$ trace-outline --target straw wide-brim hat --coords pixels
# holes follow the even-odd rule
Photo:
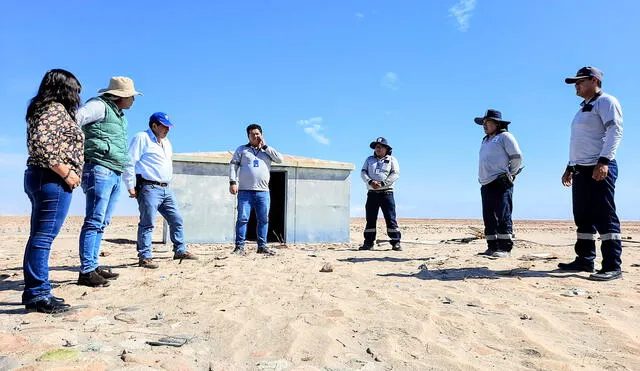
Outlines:
[[[120,97],[131,97],[137,95],[143,95],[143,94],[135,90],[133,81],[131,78],[120,76],[115,76],[110,79],[109,85],[107,88],[98,90],[98,93],[103,94],[109,94]]]

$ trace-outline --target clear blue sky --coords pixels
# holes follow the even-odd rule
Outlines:
[[[370,151],[367,144],[377,136],[387,137],[403,170],[395,192],[399,217],[481,217],[477,171],[478,151],[483,132],[472,120],[490,107],[502,110],[523,150],[526,168],[517,181],[514,197],[514,218],[541,219],[571,219],[570,190],[561,186],[560,177],[568,160],[569,125],[581,99],[562,80],[587,64],[604,70],[604,90],[618,97],[624,112],[624,135],[618,152],[619,178],[616,197],[621,219],[640,220],[640,165],[636,160],[640,149],[638,71],[640,61],[639,1],[551,0],[527,1],[472,0],[356,1],[90,1],[68,0],[61,2],[10,1],[0,4],[0,95],[3,129],[0,137],[0,214],[29,214],[29,202],[21,187],[26,155],[24,114],[28,100],[33,96],[46,69],[66,68],[83,82],[83,100],[89,99],[115,75],[130,76],[143,94],[128,113],[131,135],[146,128],[149,115],[156,111],[168,112],[176,126],[170,133],[175,152],[227,151],[246,141],[245,126],[255,121],[263,125],[266,142],[286,154],[355,163],[356,171],[352,173],[352,215],[362,215],[366,191],[357,171]],[[136,215],[136,202],[123,196],[117,208],[117,215]],[[83,216],[84,194],[77,189],[70,213]]]

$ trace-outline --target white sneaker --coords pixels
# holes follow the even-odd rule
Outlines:
[[[508,251],[496,251],[490,256],[497,258],[505,258],[510,257],[510,252]]]

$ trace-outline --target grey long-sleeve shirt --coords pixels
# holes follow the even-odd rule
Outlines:
[[[238,184],[238,190],[269,191],[269,186],[271,163],[281,163],[283,160],[283,156],[272,147],[268,146],[258,149],[246,144],[237,148],[230,163],[229,178],[230,184]]]
[[[369,156],[365,161],[361,170],[361,177],[366,184],[368,190],[384,191],[385,190],[392,190],[395,182],[400,177],[400,168],[398,162],[393,156],[388,155],[379,159],[374,156]],[[373,180],[381,182],[383,187],[375,189],[368,183]]]

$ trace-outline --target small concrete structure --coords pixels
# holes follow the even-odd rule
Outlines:
[[[280,164],[272,164],[270,185],[271,203],[268,238],[269,242],[303,243],[308,242],[349,242],[350,206],[350,173],[355,168],[353,164],[283,155],[285,160]],[[176,196],[184,221],[186,242],[198,243],[233,243],[235,236],[235,223],[237,214],[236,197],[229,192],[229,164],[234,152],[209,152],[173,154],[174,175],[171,186]],[[256,225],[255,216],[252,212],[247,231],[247,240],[256,240]],[[168,243],[168,232],[166,224],[164,238]]]

